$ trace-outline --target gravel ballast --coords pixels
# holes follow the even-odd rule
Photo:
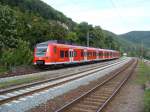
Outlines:
[[[138,68],[136,68],[134,73],[128,81],[120,91],[110,103],[111,104],[107,105],[106,110],[105,108],[104,112],[143,112],[144,106],[143,100],[144,94],[144,87],[143,89],[142,85],[138,84],[136,80],[137,78],[137,74]]]

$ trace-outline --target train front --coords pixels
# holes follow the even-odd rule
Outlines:
[[[48,65],[50,62],[51,60],[50,57],[51,59],[50,54],[50,46],[49,48],[48,44],[37,44],[34,50],[34,60],[33,61],[35,65]]]

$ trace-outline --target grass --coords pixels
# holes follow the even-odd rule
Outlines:
[[[144,98],[144,112],[150,112],[150,89],[146,90],[145,89]]]
[[[138,83],[143,85],[144,84],[148,81],[150,81],[150,67],[143,62],[141,61],[140,60],[138,73],[137,77],[137,81]]]
[[[26,78],[21,79],[17,79],[3,82],[0,83],[0,88],[6,88],[12,86],[18,85],[22,84],[29,83],[43,79],[42,77],[38,76],[34,77]]]
[[[150,82],[150,66],[146,65],[145,63],[141,61],[139,64],[139,66],[138,75],[136,76],[138,76],[137,81],[139,84],[143,85],[147,82]],[[146,90],[145,89],[144,96],[144,112],[150,112],[150,89]]]

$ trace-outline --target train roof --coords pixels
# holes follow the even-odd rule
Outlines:
[[[50,44],[56,45],[60,45],[63,46],[61,45],[65,46],[69,46],[73,48],[84,48],[92,50],[99,49],[97,50],[102,50],[103,52],[103,50],[107,51],[116,52],[116,50],[104,49],[91,47],[87,47],[73,44],[68,42],[55,40],[51,40],[49,41],[48,41],[36,44],[36,46],[48,46]]]

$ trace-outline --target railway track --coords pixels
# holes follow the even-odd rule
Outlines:
[[[100,67],[103,66],[117,62],[125,59],[126,58],[122,58],[120,59],[114,60],[100,63],[90,64],[83,66],[78,66],[67,68],[52,70],[48,71],[44,71],[30,74],[26,75],[28,74],[25,75],[17,76],[8,77],[0,78],[0,82],[3,81],[5,81],[15,79],[22,79],[22,77],[26,78],[33,77],[36,75],[37,76],[42,76],[40,75],[45,76],[47,77],[45,78],[53,78],[54,76],[58,76],[62,75],[60,76],[67,74],[71,72],[72,73],[78,72],[80,71],[84,71],[95,67],[100,66]]]
[[[1,96],[0,94],[0,105],[5,104],[12,101],[20,98],[21,97],[22,97],[33,94],[33,93],[37,93],[50,88],[60,85],[64,83],[78,79],[97,72],[113,66],[123,62],[127,60],[123,60],[106,66],[100,67],[102,68],[96,67],[92,68],[88,70],[72,74],[65,76],[59,77],[52,79],[47,80],[34,83],[21,86],[19,86],[15,88],[8,89],[1,91],[0,92]]]
[[[133,63],[128,63],[128,65],[122,68],[116,73],[111,77],[110,77],[98,85],[81,96],[80,96],[71,102],[65,105],[61,108],[56,111],[57,112],[99,112],[103,110],[104,108],[111,100],[117,93],[120,89],[122,87],[132,74],[137,64],[137,60],[136,62],[135,60],[131,62]]]

